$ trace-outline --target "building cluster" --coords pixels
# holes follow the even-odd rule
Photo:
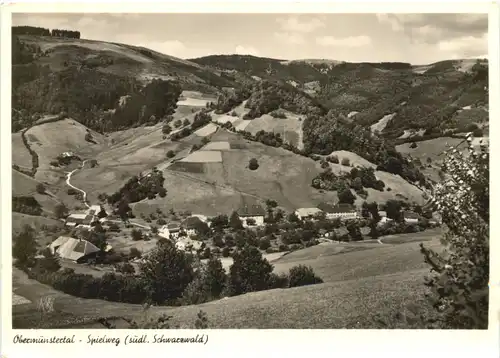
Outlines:
[[[91,229],[91,223],[99,220],[98,216],[102,209],[100,205],[93,205],[88,208],[85,212],[79,213],[73,213],[69,215],[66,219],[66,226],[76,228],[76,227],[80,228],[84,228]]]

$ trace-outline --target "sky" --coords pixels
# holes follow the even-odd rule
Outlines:
[[[26,25],[81,31],[81,38],[143,46],[170,55],[186,59],[216,54],[244,54],[288,60],[303,59],[327,59],[351,62],[408,62],[414,64],[426,64],[448,59],[488,57],[488,14],[287,14],[92,14],[63,13],[53,14],[12,14],[13,26]]]

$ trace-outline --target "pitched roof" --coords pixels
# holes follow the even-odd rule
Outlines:
[[[295,211],[301,216],[307,216],[314,215],[321,212],[323,211],[317,208],[299,208]]]
[[[403,214],[405,219],[419,219],[419,215],[413,212],[409,211],[405,211]]]
[[[187,229],[192,229],[196,228],[196,225],[202,223],[202,222],[199,217],[192,216],[190,217],[189,217],[182,222],[182,226]]]
[[[70,237],[61,236],[49,245],[52,251],[58,254],[61,258],[70,260],[75,261],[84,256],[100,251],[95,245],[91,243],[86,240],[81,240]]]
[[[328,213],[339,213],[352,212],[356,212],[356,209],[354,205],[346,204],[341,204],[333,205],[326,203],[320,203],[318,206],[319,209]]]
[[[266,212],[265,211],[260,205],[245,205],[237,210],[237,214],[240,216],[246,217],[251,216],[264,216]]]
[[[380,217],[387,217],[387,212],[385,211],[379,211],[378,213]]]
[[[176,231],[180,230],[180,225],[177,223],[171,223],[167,225],[167,229],[170,231]]]

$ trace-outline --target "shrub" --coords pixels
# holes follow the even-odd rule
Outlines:
[[[269,285],[269,289],[276,289],[280,288],[284,289],[289,287],[289,279],[287,275],[283,273],[279,274],[271,273],[270,278]]]
[[[12,253],[15,263],[17,267],[24,268],[33,267],[35,263],[35,257],[37,250],[38,245],[36,241],[36,238],[34,229],[27,225],[25,225],[20,233],[13,238],[13,246]]]
[[[269,239],[269,238],[265,237],[267,238],[262,238],[259,243],[259,248],[262,250],[266,250],[271,247],[271,243]]]
[[[289,272],[289,287],[295,287],[323,283],[323,280],[315,274],[312,268],[304,265],[297,265],[299,266],[292,267]]]
[[[133,259],[142,257],[142,253],[137,248],[133,247],[131,249],[130,247],[129,256],[128,254],[129,259],[133,260]]]
[[[418,147],[417,143],[416,142],[412,142],[410,145],[411,146],[409,147],[413,149]]]
[[[170,150],[166,153],[166,157],[169,158],[173,158],[175,156],[175,152],[171,150]]]
[[[36,189],[37,193],[41,194],[45,194],[46,193],[46,189],[44,185],[42,183],[38,183],[36,186]]]
[[[249,164],[249,168],[250,170],[254,170],[258,169],[259,165],[257,159],[253,158],[251,160],[250,158]]]
[[[143,234],[141,230],[137,229],[133,229],[131,232],[132,239],[135,241],[139,241],[143,239]]]
[[[62,204],[57,204],[54,209],[54,213],[57,218],[60,219],[66,217],[68,214],[68,209],[65,205],[61,203]]]
[[[339,164],[339,160],[338,156],[334,155],[327,157],[327,160],[331,162],[331,163],[338,164]]]
[[[347,158],[343,158],[341,162],[341,165],[346,166],[350,166],[350,160]]]
[[[124,274],[133,274],[135,273],[135,269],[133,265],[127,262],[125,262],[117,265],[117,271]]]

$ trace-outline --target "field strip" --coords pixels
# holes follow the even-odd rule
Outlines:
[[[261,200],[266,200],[265,198],[252,194],[246,192],[240,191],[231,187],[227,187],[222,185],[217,184],[197,178],[181,173],[177,171],[170,170],[169,173],[192,181],[196,181],[202,183],[221,189],[231,191],[235,193],[241,194]]]

